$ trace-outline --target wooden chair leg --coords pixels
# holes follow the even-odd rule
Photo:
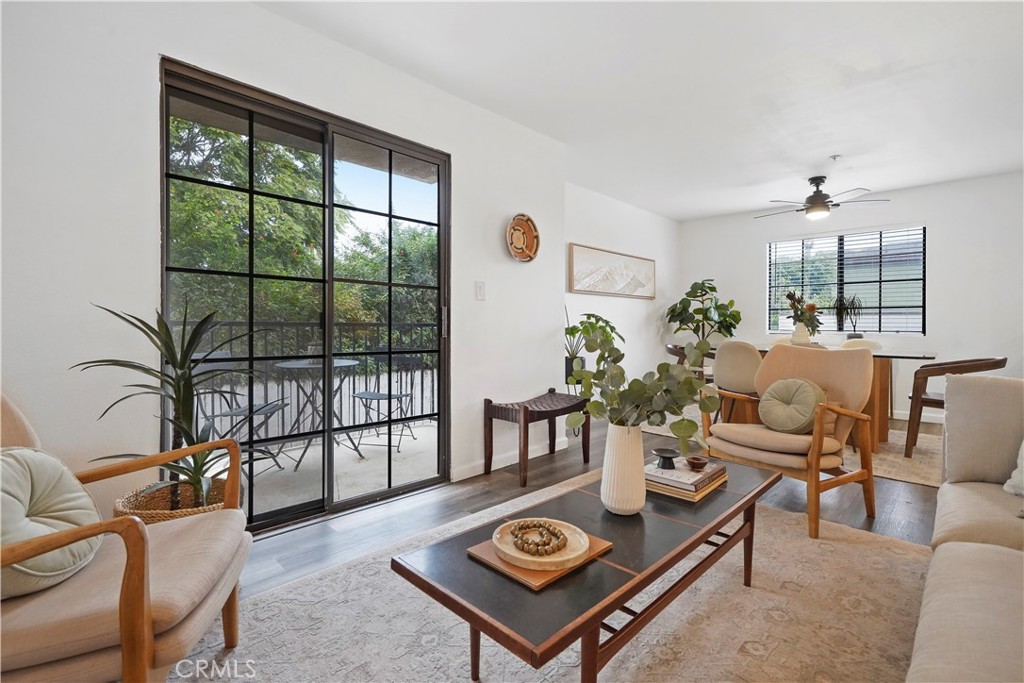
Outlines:
[[[556,435],[556,421],[554,417],[548,419],[548,423],[549,454],[555,453]]]
[[[491,473],[493,454],[493,417],[491,416],[492,406],[492,399],[484,399],[484,473],[487,474]]]
[[[529,451],[529,409],[525,406],[521,406],[519,427],[520,429],[519,440],[519,478],[521,487],[525,487],[527,482]]]
[[[865,446],[861,450],[860,454],[861,466],[867,473],[867,478],[859,482],[862,486],[866,513],[867,517],[875,518],[875,503],[872,454],[870,447]],[[869,435],[872,427],[867,423],[861,423],[859,432]]]
[[[911,458],[917,442],[923,409],[923,406],[919,396],[916,391],[913,400],[912,398],[908,423],[906,443],[904,457]]]
[[[238,614],[238,586],[236,583],[222,609],[222,620],[223,624],[225,648],[235,648],[238,644],[239,637]]]
[[[819,538],[820,507],[820,484],[817,472],[815,472],[813,478],[809,472],[807,483],[807,508],[809,537],[815,539]]]
[[[584,423],[582,429],[582,441],[583,463],[590,463],[590,437],[591,417],[589,413],[585,414]]]

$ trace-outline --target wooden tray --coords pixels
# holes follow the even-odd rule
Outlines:
[[[494,545],[490,539],[469,548],[467,552],[470,557],[500,572],[535,591],[539,590],[572,571],[577,567],[591,560],[608,551],[612,548],[612,542],[587,534],[589,541],[589,550],[585,557],[581,558],[575,565],[556,570],[538,570],[519,567],[500,559],[494,551]]]

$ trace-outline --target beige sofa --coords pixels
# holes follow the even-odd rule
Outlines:
[[[1000,377],[952,376],[947,379],[946,408],[945,481],[939,489],[933,541],[934,554],[927,577],[907,681],[1024,681],[1024,520],[1016,515],[1024,506],[1024,498],[1005,492],[1003,486],[1015,468],[1024,433],[1024,380]]]

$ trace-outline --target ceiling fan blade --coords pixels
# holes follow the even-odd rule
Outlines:
[[[859,199],[857,200],[846,200],[841,203],[833,203],[832,206],[835,207],[842,205],[853,203],[886,203],[892,200],[887,199]]]
[[[787,213],[792,212],[800,212],[806,209],[802,207],[798,209],[788,209],[767,214],[756,216],[754,217],[755,219]]]
[[[800,201],[777,200],[776,200],[770,200],[770,203],[784,203],[797,205],[802,206],[804,205],[804,202]]]
[[[866,188],[854,188],[830,196],[833,202],[834,202],[838,199],[847,201],[868,193],[871,191]],[[843,196],[848,195],[850,196]]]

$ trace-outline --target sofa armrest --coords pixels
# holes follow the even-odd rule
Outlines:
[[[224,509],[238,509],[240,504],[241,454],[238,443],[232,439],[223,439],[217,441],[213,441],[101,467],[76,473],[77,478],[85,485],[97,481],[147,469],[177,460],[195,453],[222,448],[227,450],[229,455],[229,467],[225,490]]]
[[[88,538],[110,533],[119,535],[126,548],[126,559],[119,598],[119,617],[121,637],[122,674],[125,683],[144,682],[152,665],[154,653],[154,639],[148,577],[148,538],[145,525],[137,516],[119,517],[26,540],[0,548],[0,566],[5,567]]]
[[[1013,471],[1024,434],[1024,379],[974,375],[954,375],[947,378],[945,401],[945,458],[946,480],[950,482],[976,481],[1003,484]]]

